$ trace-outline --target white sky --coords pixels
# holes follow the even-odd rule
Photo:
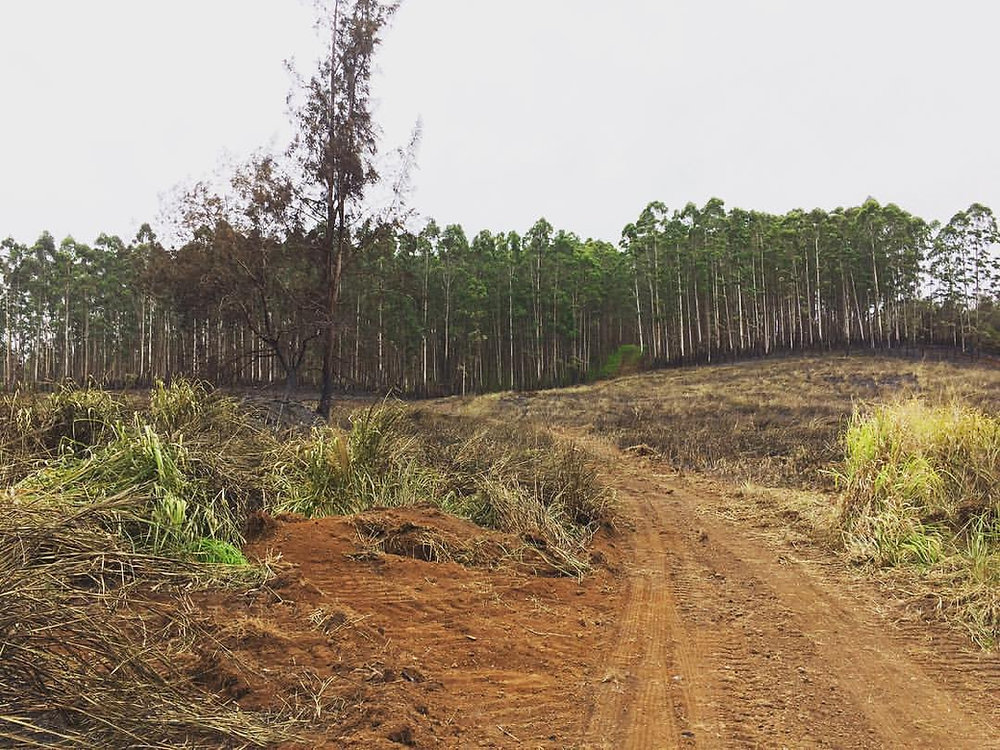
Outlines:
[[[403,144],[418,115],[425,123],[412,204],[422,215],[463,224],[470,236],[480,228],[524,231],[541,215],[558,227],[613,241],[650,200],[664,200],[672,209],[717,195],[729,205],[773,211],[854,204],[871,195],[929,218],[944,219],[976,200],[1000,210],[997,74],[1000,70],[1000,2],[963,0],[661,0],[405,0],[380,53],[376,89],[387,148]],[[101,230],[131,238],[140,222],[158,218],[161,197],[178,183],[210,174],[225,154],[241,159],[258,146],[281,145],[289,134],[284,102],[290,81],[281,61],[294,56],[304,68],[316,51],[309,5],[293,0],[0,0],[0,234],[30,243],[43,229],[91,242]]]

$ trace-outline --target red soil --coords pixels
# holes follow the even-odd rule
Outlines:
[[[431,508],[374,511],[353,518],[267,519],[263,535],[247,550],[253,557],[281,553],[278,580],[248,596],[206,597],[197,602],[225,647],[203,655],[203,682],[249,709],[268,710],[294,706],[310,717],[319,713],[319,728],[306,744],[315,747],[491,747],[527,742],[538,747],[566,747],[586,723],[601,654],[611,644],[621,588],[615,574],[616,540],[599,538],[595,551],[598,569],[583,581],[531,573],[535,556],[503,561],[504,550],[524,546],[518,539],[485,530]],[[474,550],[474,566],[424,560],[447,549]],[[399,555],[375,551],[371,537],[375,532]],[[325,685],[318,702],[311,696]]]

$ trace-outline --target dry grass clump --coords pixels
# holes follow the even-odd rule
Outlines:
[[[90,447],[103,443],[110,435],[111,427],[126,415],[126,407],[123,399],[116,399],[108,392],[92,388],[78,389],[66,387],[49,394],[10,394],[0,397],[0,485],[8,485],[26,476],[38,462],[61,454],[86,452]]]
[[[54,748],[133,747],[262,747],[296,738],[292,722],[240,711],[198,688],[182,670],[191,640],[199,638],[198,629],[174,608],[160,605],[146,594],[152,588],[183,590],[228,576],[219,566],[204,566],[155,555],[137,554],[125,539],[105,529],[103,506],[93,505],[67,512],[66,508],[18,503],[6,498],[0,505],[0,641],[3,655],[0,665],[0,746]],[[244,569],[230,571],[240,576]]]
[[[432,562],[453,562],[472,567],[496,567],[516,556],[516,551],[508,548],[496,539],[485,535],[472,537],[458,533],[450,533],[444,524],[420,523],[398,519],[379,510],[357,516],[354,524],[366,553],[389,554]],[[428,520],[434,520],[432,510]]]
[[[594,459],[576,445],[553,438],[549,433],[519,425],[476,421],[457,417],[435,419],[429,415],[421,415],[420,424],[427,438],[424,449],[446,479],[448,492],[445,508],[486,528],[520,535],[548,558],[552,566],[566,575],[579,575],[587,569],[585,548],[601,526],[614,527],[617,515],[617,501],[614,494],[601,482]]]
[[[269,504],[278,511],[290,511],[309,516],[342,515],[356,513],[374,507],[396,507],[412,505],[429,500],[436,492],[437,478],[431,469],[418,463],[415,457],[416,439],[404,429],[405,411],[400,405],[387,402],[370,406],[352,414],[348,431],[331,426],[314,427],[309,435],[291,439],[277,446],[269,459],[270,470],[266,482],[269,492]]]
[[[922,570],[926,579],[936,582],[943,589],[943,600],[967,622],[980,642],[994,641],[1000,632],[1000,491],[1000,420],[961,404],[932,405],[920,400],[906,400],[856,413],[844,437],[845,459],[836,475],[843,490],[840,521],[847,550],[856,559],[878,566],[913,566]]]
[[[534,537],[527,541],[510,534],[481,530],[470,534],[470,522],[428,506],[422,506],[423,513],[416,517],[397,516],[394,510],[373,510],[356,516],[353,521],[362,545],[361,558],[388,554],[432,562],[453,562],[464,566],[493,569],[517,569],[537,575],[574,576],[586,568],[576,567],[582,563],[566,558],[563,550],[550,548],[542,538]]]
[[[137,399],[118,398],[99,391],[62,391],[42,399],[29,399],[12,409],[16,423],[6,425],[8,433],[21,429],[17,425],[34,425],[35,443],[22,441],[18,449],[21,470],[8,475],[12,496],[20,503],[80,508],[92,505],[102,508],[100,516],[107,529],[127,538],[135,548],[155,553],[234,563],[243,560],[238,549],[248,517],[263,506],[261,457],[271,450],[275,438],[253,426],[234,400],[210,393],[202,386],[180,381],[167,386],[159,382],[150,393],[148,408],[142,410]]]
[[[438,417],[418,412],[414,415],[425,435],[424,450],[430,461],[441,467],[453,483],[450,488],[463,497],[475,495],[477,490],[484,490],[480,499],[485,500],[483,525],[501,529],[513,514],[497,511],[488,500],[494,496],[502,506],[511,498],[504,499],[496,483],[531,495],[543,511],[565,519],[565,526],[586,529],[592,534],[599,526],[615,526],[617,507],[614,494],[601,482],[595,459],[574,443],[557,439],[548,432],[522,424],[475,420],[461,417]],[[522,512],[532,512],[522,506]]]
[[[224,487],[216,492],[192,470],[192,457],[183,443],[167,443],[151,427],[136,420],[131,426],[117,425],[115,438],[106,445],[82,457],[69,454],[54,460],[15,485],[13,492],[18,501],[80,507],[94,505],[108,509],[101,514],[107,527],[128,538],[136,547],[158,553],[177,552],[192,548],[203,538],[211,538],[234,545],[241,544],[242,509],[228,501]]]
[[[577,445],[555,439],[549,433],[527,427],[456,417],[445,417],[417,411],[412,415],[424,438],[421,444],[424,460],[437,468],[444,482],[445,490],[443,508],[485,527],[521,536],[548,560],[551,567],[564,574],[578,576],[588,569],[585,550],[597,530],[603,526],[614,527],[617,517],[617,498],[601,481],[594,459]]]

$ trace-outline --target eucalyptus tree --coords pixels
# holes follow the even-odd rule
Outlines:
[[[462,283],[466,277],[466,271],[464,267],[469,250],[469,243],[463,228],[458,224],[448,224],[439,237],[436,249],[437,253],[440,284],[439,291],[443,304],[442,349],[443,353],[442,364],[445,380],[450,382],[454,376],[454,346],[452,328],[456,291],[461,289]]]
[[[305,208],[318,223],[318,238],[322,253],[323,305],[321,393],[317,412],[329,417],[337,367],[337,323],[344,268],[359,250],[355,229],[361,218],[366,193],[379,177],[374,164],[378,139],[370,98],[370,84],[374,57],[382,32],[399,4],[376,0],[330,0],[322,5],[320,23],[329,35],[327,52],[312,75],[303,83],[300,100],[290,96],[298,132],[289,152],[295,159],[301,171],[300,195]]]
[[[525,306],[520,292],[522,268],[522,238],[517,232],[512,231],[498,235],[497,250],[502,256],[506,271],[505,276],[507,292],[507,321],[508,387],[513,389],[518,382],[524,383],[524,367],[518,367],[518,359],[515,355],[515,341],[516,335],[515,320],[522,321],[525,314]],[[519,290],[515,295],[515,284]],[[519,382],[517,372],[521,373]],[[523,363],[523,356],[519,359]]]
[[[57,252],[55,241],[51,234],[43,232],[32,246],[28,249],[17,268],[18,285],[23,291],[24,308],[22,312],[23,319],[30,322],[30,333],[25,344],[25,349],[31,359],[31,381],[37,383],[42,378],[49,378],[48,365],[51,360],[48,335],[51,318],[52,298],[54,293],[53,286],[52,262]]]
[[[422,310],[421,333],[421,380],[424,393],[428,393],[429,385],[428,356],[428,342],[432,334],[430,314],[430,302],[431,294],[430,283],[434,246],[440,235],[440,229],[434,221],[430,220],[421,231],[417,239],[421,268],[420,273],[422,281],[421,288],[421,306]]]
[[[738,343],[737,352],[745,352],[750,348],[752,340],[749,312],[750,308],[748,303],[753,294],[753,286],[750,281],[753,276],[752,265],[754,261],[752,250],[752,216],[749,212],[739,208],[734,208],[729,211],[727,218],[727,246],[728,250],[727,263],[729,269],[730,285],[734,288],[735,304],[737,320],[737,330],[732,348]]]
[[[634,299],[634,305],[636,317],[636,329],[640,350],[646,350],[645,330],[643,322],[643,302],[640,293],[640,280],[649,276],[649,271],[645,266],[645,259],[641,250],[639,231],[636,225],[630,223],[623,228],[620,243],[621,248],[630,259],[631,264]]]
[[[980,343],[981,335],[981,309],[1000,288],[1000,253],[997,246],[1000,242],[1000,234],[995,217],[991,209],[979,203],[974,203],[966,210],[962,237],[967,268],[966,274],[971,279],[972,304],[975,310],[974,323],[977,347]]]
[[[534,346],[533,359],[535,370],[534,382],[538,384],[542,382],[546,361],[546,353],[543,340],[544,325],[543,292],[542,288],[544,271],[547,264],[543,263],[549,252],[552,244],[553,226],[546,220],[540,217],[524,236],[524,252],[523,259],[529,263],[528,273],[531,284],[532,325]]]
[[[936,298],[943,307],[943,312],[950,321],[952,343],[966,349],[973,331],[978,344],[980,322],[979,309],[1000,287],[1000,266],[996,246],[1000,240],[995,219],[991,210],[980,204],[973,204],[968,210],[958,212],[935,234],[930,255],[930,269],[934,284]]]
[[[830,313],[830,292],[831,282],[826,260],[825,230],[829,220],[828,214],[823,209],[815,208],[807,215],[808,234],[807,239],[813,264],[813,273],[810,277],[812,295],[809,301],[811,319],[815,321],[816,335],[815,343],[821,346],[825,345],[830,324],[826,319]]]
[[[503,380],[503,345],[505,338],[506,267],[501,250],[504,237],[487,230],[482,230],[475,235],[470,246],[474,288],[468,302],[480,308],[474,317],[472,339],[475,350],[474,361],[474,387],[480,390],[486,388],[497,389]]]
[[[645,207],[634,224],[627,225],[622,231],[622,248],[632,259],[634,277],[633,289],[637,319],[637,330],[641,348],[646,349],[646,341],[653,360],[669,359],[665,318],[664,301],[666,294],[663,288],[666,268],[666,241],[664,237],[664,229],[669,219],[667,207],[661,202],[655,200]],[[643,324],[643,308],[648,311],[646,317],[646,325]]]
[[[3,306],[4,380],[8,388],[12,388],[19,378],[18,373],[20,366],[20,351],[23,347],[23,334],[20,327],[23,292],[20,270],[20,265],[27,254],[27,247],[8,236],[0,244],[0,271],[3,277]]]

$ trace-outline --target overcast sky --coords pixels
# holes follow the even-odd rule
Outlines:
[[[539,216],[581,235],[617,241],[622,227],[654,199],[676,208],[717,195],[730,205],[771,211],[856,204],[871,196],[940,220],[978,200],[1000,210],[1000,139],[998,94],[1000,2],[884,0],[405,0],[380,52],[376,92],[386,148],[403,144],[418,115],[425,127],[411,204],[421,215],[463,224],[470,236],[481,228],[525,231]],[[290,82],[282,61],[293,56],[305,70],[317,51],[309,4],[294,0],[1,0],[0,5],[0,234],[30,243],[43,229],[91,242],[101,230],[131,238],[140,222],[158,218],[161,197],[177,184],[210,174],[224,158],[241,159],[259,146],[280,146],[289,135],[284,101]]]

